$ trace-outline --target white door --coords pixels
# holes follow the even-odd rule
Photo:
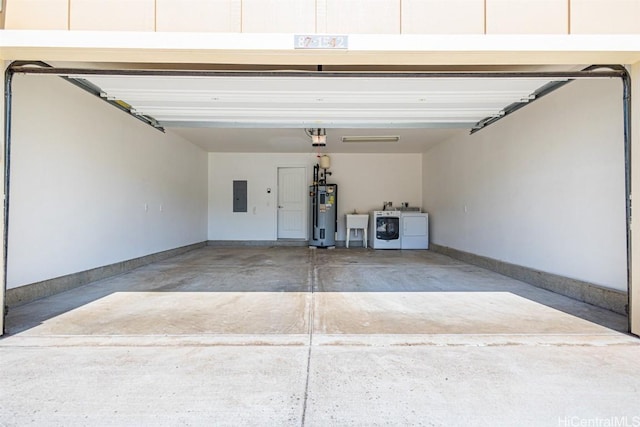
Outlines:
[[[278,169],[278,216],[277,220],[278,234],[278,239],[307,239],[307,207],[308,199],[307,195],[308,191],[306,183],[306,168],[302,167],[282,167]]]

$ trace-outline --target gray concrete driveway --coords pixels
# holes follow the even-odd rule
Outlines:
[[[626,335],[624,317],[428,251],[379,251],[359,249],[312,250],[305,248],[216,248],[208,247],[13,309],[8,315],[9,335],[0,341],[0,426],[45,425],[59,426],[252,425],[333,426],[354,425],[531,425],[572,426],[584,422],[623,422],[640,426],[640,340]]]

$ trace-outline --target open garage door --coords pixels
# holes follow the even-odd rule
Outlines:
[[[133,114],[151,117],[161,126],[168,127],[333,128],[478,128],[484,120],[503,116],[510,105],[529,102],[539,96],[540,90],[569,79],[565,78],[550,79],[534,78],[505,79],[500,77],[484,78],[472,78],[413,76],[395,76],[334,74],[327,78],[324,74],[295,73],[264,75],[247,73],[247,75],[149,76],[67,75],[76,81],[83,80],[100,89],[100,95],[110,100],[121,100],[130,105]]]
[[[625,134],[627,229],[630,221],[629,201],[630,189],[628,97],[629,91],[626,72],[619,68],[604,70],[591,69],[577,72],[461,73],[343,73],[321,72],[230,72],[139,70],[104,70],[53,68],[18,64],[10,69],[10,76],[16,73],[57,75],[66,79],[160,130],[166,127],[204,128],[208,127],[231,128],[312,128],[441,129],[460,128],[475,132],[575,79],[623,78],[625,82]],[[5,88],[9,100],[6,116],[6,152],[9,160],[11,137],[11,78]],[[10,161],[5,170],[5,262],[7,249]]]
[[[13,67],[14,72],[59,75],[158,127],[210,127],[291,128],[317,127],[346,128],[460,128],[476,130],[543,96],[575,78],[618,78],[623,71],[538,72],[448,73],[421,73],[281,72],[237,72],[113,70],[89,70],[31,67]]]

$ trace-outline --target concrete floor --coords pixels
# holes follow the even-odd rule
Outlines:
[[[208,247],[10,310],[7,321],[10,335],[0,340],[0,425],[309,425],[536,425],[571,426],[581,422],[613,422],[620,420],[640,426],[640,340],[620,332],[627,328],[624,317],[428,251],[379,251],[360,249],[312,250],[305,248],[214,248]]]

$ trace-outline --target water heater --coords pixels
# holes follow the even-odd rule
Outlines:
[[[331,184],[321,183],[310,187],[311,210],[309,245],[313,247],[328,248],[335,248],[335,237],[337,229],[337,192],[338,188],[337,184]]]

